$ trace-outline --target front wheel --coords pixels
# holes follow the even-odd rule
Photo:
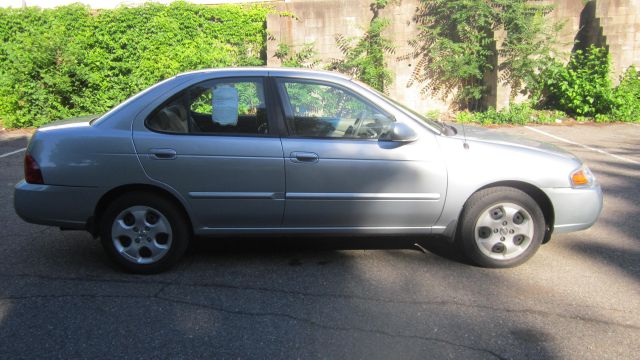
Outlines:
[[[183,215],[171,201],[150,193],[128,193],[118,198],[109,205],[102,218],[100,236],[103,247],[112,259],[126,270],[135,273],[148,274],[163,271],[178,261],[185,251],[189,241],[190,233]]]
[[[485,267],[502,268],[517,266],[523,263],[533,256],[540,246],[545,234],[545,221],[543,213],[536,201],[527,194],[517,189],[508,187],[495,187],[482,190],[471,196],[462,212],[457,239],[468,258],[478,265]]]

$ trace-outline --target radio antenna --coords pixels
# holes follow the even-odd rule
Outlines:
[[[463,118],[462,123],[463,137],[464,141],[463,143],[463,147],[467,150],[469,149],[469,145],[467,141],[466,134],[465,124],[466,120],[464,119]]]

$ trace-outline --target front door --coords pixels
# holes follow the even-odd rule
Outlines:
[[[434,135],[425,131],[417,141],[407,144],[377,141],[395,120],[392,116],[379,109],[370,101],[344,87],[331,83],[283,78],[278,78],[277,83],[285,114],[289,136],[282,139],[286,174],[286,205],[283,226],[295,228],[348,228],[367,230],[396,231],[401,228],[427,232],[440,215],[444,202],[446,187],[446,170],[439,154]]]

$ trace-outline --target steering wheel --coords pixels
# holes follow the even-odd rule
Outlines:
[[[365,115],[366,115],[364,111],[361,111],[357,117],[354,123],[352,133],[348,135],[354,135],[352,136],[358,137],[359,133],[363,123],[363,121],[362,121]]]
[[[369,123],[364,126],[364,129],[362,125],[365,122],[361,120],[366,116],[366,112],[364,110],[359,116],[357,122],[357,127],[355,130],[354,134],[356,137],[374,139],[378,138],[381,132],[380,125],[379,121],[374,117],[373,119],[374,123]]]

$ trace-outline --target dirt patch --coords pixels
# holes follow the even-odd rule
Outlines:
[[[31,136],[35,130],[35,128],[20,129],[6,129],[2,128],[1,130],[0,128],[0,140],[9,140],[24,137],[31,137]]]

